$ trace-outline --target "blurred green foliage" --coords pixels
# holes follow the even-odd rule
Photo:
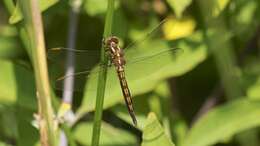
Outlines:
[[[123,97],[113,68],[108,70],[108,76],[104,107],[104,113],[100,145],[142,145],[146,146],[161,145],[194,146],[220,145],[227,146],[239,145],[244,146],[249,145],[246,140],[250,139],[250,146],[256,146],[260,145],[258,134],[260,115],[259,109],[260,89],[260,62],[259,58],[260,40],[260,0],[213,0],[209,1],[175,0],[117,0],[112,33],[120,38],[122,46],[126,47],[133,42],[138,42],[126,48],[126,58],[132,58],[144,56],[149,59],[143,60],[136,64],[127,59],[126,76],[133,96],[139,127],[135,128],[131,124],[131,120],[123,103]],[[39,145],[39,138],[37,130],[33,125],[33,113],[37,113],[37,102],[34,77],[30,55],[26,48],[28,41],[23,35],[23,29],[20,24],[23,23],[23,18],[18,7],[8,0],[2,0],[0,4],[0,131],[0,146],[18,145],[22,146]],[[94,73],[86,82],[86,76],[81,76],[76,80],[73,109],[76,115],[81,118],[71,129],[74,139],[78,145],[90,145],[91,134],[96,93],[95,89],[97,83]],[[107,6],[107,0],[83,0],[78,25],[76,49],[98,50],[101,46],[104,21]],[[46,48],[66,47],[67,41],[70,1],[66,0],[45,0],[40,2],[43,17]],[[55,78],[63,75],[64,56],[49,56],[49,72],[55,93],[55,100],[60,101],[60,88],[55,87]],[[99,59],[98,55],[87,57],[79,52],[76,63],[77,71],[82,71],[92,68]],[[176,51],[162,53],[161,55],[152,56],[160,51],[171,50],[171,48],[181,48]],[[165,23],[156,27],[165,18]]]

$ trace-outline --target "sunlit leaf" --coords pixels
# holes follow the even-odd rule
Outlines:
[[[239,99],[237,100],[218,107],[210,111],[197,122],[191,129],[184,141],[182,146],[205,146],[212,145],[229,137],[233,136],[238,133],[244,130],[255,127],[260,125],[260,101],[252,101],[245,99]]]
[[[142,142],[141,146],[156,146],[160,145],[167,146],[174,146],[173,142],[170,139],[165,133],[163,128],[157,118],[155,114],[154,113],[150,113],[147,118],[145,126],[143,130]]]

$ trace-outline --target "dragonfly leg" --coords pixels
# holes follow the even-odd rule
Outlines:
[[[103,46],[106,46],[106,39],[104,38],[103,37],[102,42]]]
[[[108,67],[111,67],[113,63],[112,62],[110,59],[108,62]]]

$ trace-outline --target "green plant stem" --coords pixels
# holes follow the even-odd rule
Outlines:
[[[105,49],[103,44],[102,46],[101,53],[101,63],[102,63],[106,64],[104,65],[105,67],[100,68],[100,70],[98,78],[98,83],[97,90],[96,103],[95,112],[93,129],[92,138],[92,146],[98,146],[99,144],[100,134],[102,118],[103,107],[104,99],[105,89],[107,74],[107,69],[106,67],[108,63],[108,59],[105,53]],[[107,15],[106,14],[105,26],[104,31],[103,38],[106,38],[111,35],[112,26],[114,9],[114,0],[108,0]]]
[[[39,121],[41,140],[41,144],[44,146],[56,146],[56,134],[54,126],[55,124],[53,111],[51,103],[51,93],[47,67],[45,47],[43,30],[41,14],[39,9],[38,0],[27,0],[25,1],[19,1],[19,5],[21,9],[22,13],[24,17],[24,22],[25,32],[27,33],[30,46],[29,50],[30,50],[32,57],[32,61],[34,69],[36,81],[37,95],[38,99],[39,111]]]

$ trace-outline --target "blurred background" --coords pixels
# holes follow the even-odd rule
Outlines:
[[[105,98],[102,131],[100,145],[106,146],[155,145],[199,146],[260,146],[259,128],[260,124],[260,15],[260,0],[254,0],[160,0],[117,0],[116,2],[112,34],[120,38],[120,46],[126,50],[127,63],[133,59],[141,60],[126,66],[126,75],[133,97],[135,110],[139,124],[138,128],[133,126],[124,103],[119,83],[113,68],[109,69]],[[75,52],[75,72],[90,70],[98,64],[107,6],[107,0],[81,0],[73,15],[74,0],[39,0],[43,19],[49,74],[53,89],[54,102],[56,106],[56,112],[63,113],[74,111],[71,119],[75,120],[70,129],[74,142],[80,146],[90,145],[95,105],[96,83],[94,70],[93,76],[85,74],[75,76],[75,83],[73,93],[72,109],[62,106],[62,80],[57,83],[56,79],[65,75],[66,61],[66,53]],[[33,114],[37,112],[37,102],[33,69],[28,49],[28,41],[23,37],[22,18],[19,8],[14,5],[16,1],[4,0],[0,2],[0,146],[26,146],[39,145],[39,137],[37,128],[35,127]],[[73,21],[75,34],[72,38],[75,42],[71,47],[69,43],[72,34],[68,32]],[[60,47],[85,50],[81,52],[70,51],[66,49],[51,52]],[[145,128],[150,124],[157,128],[157,132],[148,132],[152,129]],[[160,135],[166,136],[149,142],[150,137],[160,137]],[[66,115],[62,115],[66,120]]]

